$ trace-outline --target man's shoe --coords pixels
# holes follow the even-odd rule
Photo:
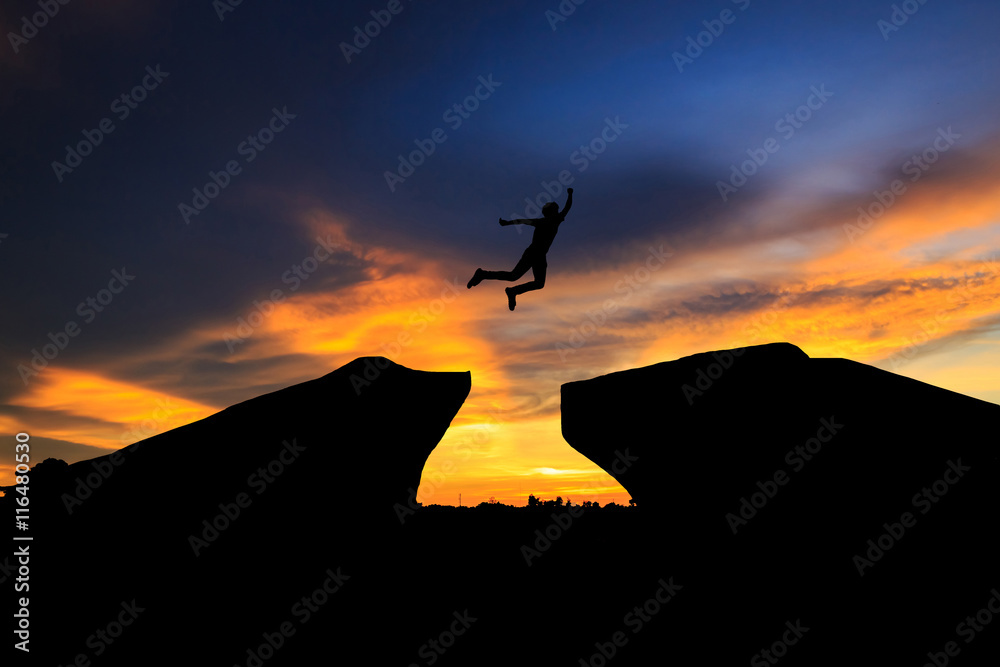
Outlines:
[[[508,305],[510,310],[513,311],[516,305],[516,295],[511,287],[505,288],[508,299]]]
[[[479,284],[483,279],[483,270],[478,267],[473,276],[467,284],[467,288],[471,289],[473,287]]]

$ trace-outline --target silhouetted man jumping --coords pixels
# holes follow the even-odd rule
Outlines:
[[[559,225],[563,222],[572,205],[573,195],[573,188],[568,188],[567,203],[561,212],[555,202],[546,203],[542,209],[543,217],[535,219],[499,220],[501,226],[523,224],[535,227],[531,243],[522,255],[512,271],[486,271],[479,267],[467,285],[471,289],[485,279],[514,281],[519,279],[531,268],[534,280],[516,286],[505,288],[508,299],[508,305],[511,312],[516,308],[516,295],[544,287],[547,267],[546,254],[557,233]]]

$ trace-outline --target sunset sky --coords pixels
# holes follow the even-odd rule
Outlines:
[[[416,370],[472,371],[472,392],[425,468],[418,500],[429,503],[525,502],[528,495],[626,503],[628,492],[561,439],[560,384],[716,349],[788,340],[813,357],[844,357],[993,402],[1000,402],[1000,40],[1000,6],[989,0],[906,2],[721,0],[710,2],[335,2],[72,2],[32,26],[37,2],[13,0],[0,9],[0,112],[4,144],[0,190],[0,271],[6,290],[0,349],[0,431],[8,441],[0,484],[12,483],[14,433],[31,433],[34,463],[50,456],[77,462],[212,414],[234,403],[325,374],[360,356],[382,355]],[[575,188],[574,206],[549,252],[547,285],[508,310],[501,282],[464,287],[475,268],[511,269],[530,240],[531,228],[498,226],[497,218],[537,217],[529,202],[565,201],[565,183]],[[198,456],[178,451],[178,475]]]

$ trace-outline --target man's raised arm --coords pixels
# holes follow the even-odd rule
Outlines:
[[[568,188],[567,191],[568,195],[566,204],[560,214],[560,215],[564,216],[568,213],[571,208],[573,199],[573,188]]]

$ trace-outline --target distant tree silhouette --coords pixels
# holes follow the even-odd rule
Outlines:
[[[563,502],[561,496],[557,496],[557,497],[555,501],[555,506],[557,507],[561,507],[563,506]]]
[[[69,474],[69,464],[63,460],[50,457],[35,465],[30,472],[30,481],[33,486],[40,489],[47,489],[51,487],[59,487]]]
[[[533,495],[529,495],[528,500],[527,506],[529,507],[536,508],[540,506],[540,500]]]
[[[500,511],[514,508],[514,506],[505,504],[498,501],[492,496],[487,500],[482,502],[475,506],[475,508],[484,508],[490,511]]]

